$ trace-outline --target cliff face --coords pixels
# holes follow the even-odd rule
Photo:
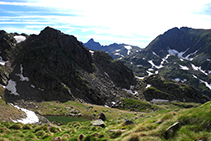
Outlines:
[[[8,67],[10,70],[6,83],[5,97],[7,101],[14,101],[22,99],[27,100],[43,101],[54,100],[63,101],[79,99],[88,102],[98,104],[105,104],[119,97],[124,95],[121,90],[123,88],[128,88],[136,83],[136,81],[132,71],[126,67],[123,63],[117,62],[113,60],[107,60],[103,62],[99,62],[102,57],[106,57],[97,52],[92,55],[88,49],[83,46],[74,36],[67,35],[49,27],[47,27],[38,35],[31,35],[27,37],[27,39],[19,43],[17,43],[15,52],[10,52],[13,57],[7,61]],[[15,42],[14,35],[10,35],[12,42]],[[4,45],[7,49],[11,46],[8,45]],[[106,76],[105,72],[108,72],[109,77]],[[120,77],[123,73],[125,76]]]

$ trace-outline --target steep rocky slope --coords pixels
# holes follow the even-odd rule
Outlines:
[[[83,43],[85,44],[83,45],[91,50],[99,50],[103,51],[107,53],[114,59],[119,59],[128,55],[132,54],[136,52],[141,51],[141,48],[137,47],[138,46],[133,46],[125,44],[119,44],[115,43],[108,45],[104,45],[106,46],[101,45],[99,42],[95,42],[94,39],[90,39],[87,43]]]
[[[4,40],[6,35],[9,37],[2,46],[2,53],[6,51],[6,55],[1,54],[7,63],[1,65],[2,69],[1,74],[3,82],[1,84],[6,88],[4,97],[7,101],[11,102],[23,99],[26,100],[41,101],[56,100],[61,101],[74,100],[78,99],[86,102],[98,104],[108,104],[119,97],[125,97],[125,93],[121,88],[130,88],[131,85],[135,85],[136,81],[132,71],[126,67],[123,63],[116,62],[112,59],[109,59],[103,62],[105,66],[110,66],[109,68],[105,68],[99,63],[99,59],[104,57],[105,55],[100,52],[92,53],[86,48],[73,36],[65,34],[49,27],[47,27],[38,35],[31,35],[21,41],[16,39],[18,37],[11,34],[4,33],[1,39]],[[120,78],[120,74],[124,74]],[[18,36],[23,37],[23,34]]]
[[[181,28],[173,28],[167,31],[163,34],[158,36],[144,49],[140,52],[136,53],[122,59],[122,61],[134,71],[136,75],[141,77],[150,75],[154,74],[158,74],[166,78],[192,85],[194,87],[200,90],[204,94],[211,97],[211,53],[210,55],[211,49],[211,30],[195,29],[184,27]]]

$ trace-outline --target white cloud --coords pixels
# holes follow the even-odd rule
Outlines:
[[[128,1],[124,0],[109,0],[105,1],[93,0],[62,0],[58,1],[54,0],[25,0],[27,1],[11,2],[0,2],[0,5],[18,5],[23,6],[40,7],[49,10],[49,13],[44,12],[41,16],[39,12],[31,11],[32,15],[28,15],[24,17],[23,13],[19,16],[15,17],[17,20],[13,21],[3,21],[1,20],[0,24],[18,24],[18,19],[22,17],[23,21],[19,21],[20,25],[21,22],[25,24],[36,25],[40,24],[53,26],[57,26],[59,25],[75,27],[77,26],[82,27],[81,32],[93,31],[95,35],[99,38],[101,38],[100,35],[106,36],[107,40],[109,38],[106,34],[110,34],[110,36],[118,38],[116,42],[119,42],[123,36],[128,37],[128,39],[126,43],[131,44],[138,43],[139,46],[146,47],[142,45],[146,45],[145,41],[150,41],[160,34],[171,28],[176,27],[186,26],[196,28],[210,28],[211,22],[211,16],[202,14],[202,11],[206,9],[206,4],[210,2],[210,0],[191,1],[189,0],[179,0],[175,1],[161,0],[160,1],[154,0],[143,1],[137,0],[132,0]],[[52,12],[54,14],[66,14],[65,16],[59,15],[48,15]],[[142,40],[143,36],[147,36],[147,39],[144,41]],[[33,21],[26,21],[27,16]],[[125,41],[125,38],[121,40]]]

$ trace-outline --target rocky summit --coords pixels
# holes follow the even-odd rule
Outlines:
[[[6,101],[11,102],[21,100],[44,101],[57,100],[62,102],[70,100],[78,100],[102,105],[106,104],[109,105],[109,102],[114,101],[119,97],[125,97],[125,93],[122,89],[129,89],[131,85],[136,85],[136,80],[132,71],[119,61],[115,61],[108,55],[102,52],[92,52],[85,48],[82,43],[77,40],[74,36],[65,34],[55,29],[47,27],[37,35],[32,35],[28,36],[11,34],[1,31],[1,54],[2,58],[1,65],[1,85],[5,87],[5,92],[4,97]]]

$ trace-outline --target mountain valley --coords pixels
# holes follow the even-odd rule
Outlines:
[[[0,140],[81,140],[85,141],[92,140],[122,140],[126,141],[143,140],[150,140],[154,141],[163,140],[211,140],[210,135],[211,124],[210,115],[211,81],[211,49],[210,44],[211,30],[195,29],[185,27],[179,28],[173,28],[158,36],[145,48],[142,49],[138,47],[125,44],[112,44],[105,47],[92,39],[85,43],[80,42],[75,36],[66,34],[56,29],[49,27],[45,27],[38,35],[32,34],[32,35],[13,33],[8,33],[2,30],[0,32],[0,127]],[[63,123],[59,121],[51,121],[48,116],[58,117],[64,119],[71,117],[85,118],[87,120],[81,121],[74,121],[67,123]]]

